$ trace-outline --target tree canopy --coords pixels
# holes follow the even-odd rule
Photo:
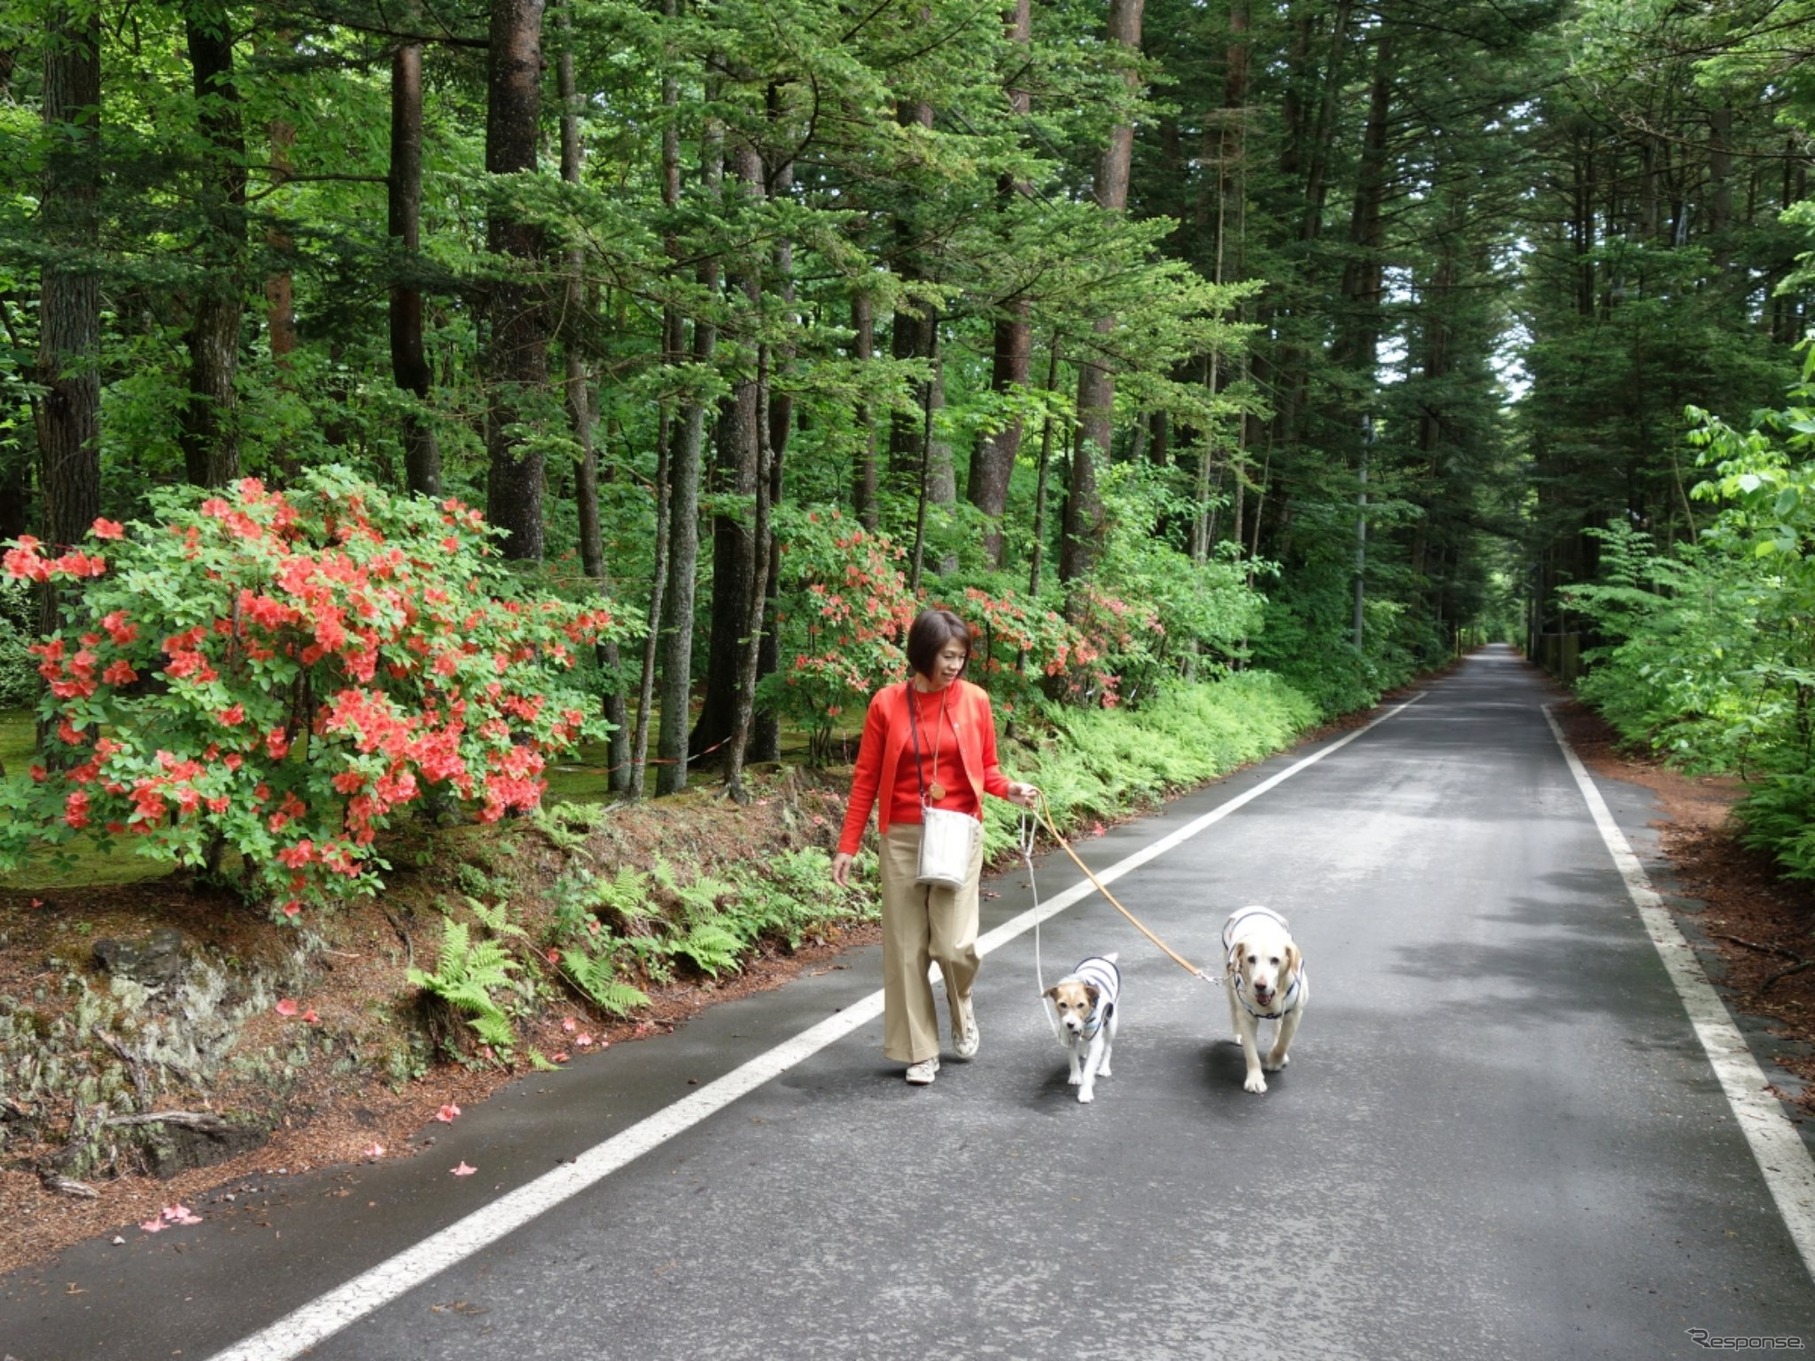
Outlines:
[[[1360,705],[1474,637],[1517,636],[1542,657],[1583,626],[1559,588],[1595,579],[1608,521],[1692,543],[1714,515],[1696,496],[1687,407],[1735,422],[1782,401],[1808,321],[1809,5],[1288,0],[833,3],[829,0],[500,0],[454,3],[25,0],[0,20],[0,533],[74,547],[97,516],[129,522],[167,485],[291,487],[330,465],[383,488],[483,507],[514,569],[571,598],[607,598],[626,620],[585,662],[617,730],[616,779],[636,793],[652,753],[662,791],[685,785],[689,765],[773,758],[784,720],[808,727],[821,753],[860,695],[899,662],[894,633],[916,599],[953,602],[980,627],[980,656],[1011,705],[1139,703],[1176,678],[1264,665],[1336,712]],[[52,581],[28,633],[57,622]]]

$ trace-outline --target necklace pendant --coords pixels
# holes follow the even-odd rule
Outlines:
[[[946,790],[942,784],[935,779],[928,787],[928,793],[932,800],[936,802],[944,798],[946,794]]]

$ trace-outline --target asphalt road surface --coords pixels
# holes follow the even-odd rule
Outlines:
[[[446,1129],[422,1156],[275,1182],[200,1226],[72,1249],[54,1268],[0,1281],[0,1352],[17,1360],[296,1357],[346,1361],[1090,1358],[1133,1361],[1695,1357],[1740,1338],[1815,1346],[1810,1152],[1775,1104],[1734,1107],[1705,1046],[1721,1027],[1684,998],[1542,709],[1556,693],[1505,650],[1487,650],[1370,729],[1267,762],[1078,847],[1093,868],[1123,867],[1111,891],[1188,961],[1215,972],[1221,922],[1235,906],[1262,902],[1286,914],[1306,955],[1313,995],[1289,1065],[1264,1095],[1245,1094],[1221,989],[1185,971],[1141,936],[1057,853],[1036,860],[1041,967],[1049,983],[1084,954],[1119,951],[1124,977],[1121,1041],[1092,1106],[1078,1105],[1039,1000],[1028,874],[1021,868],[985,885],[989,954],[977,988],[982,1053],[915,1090],[882,1058],[873,951],[762,997],[719,1006],[678,1031],[527,1080]],[[1602,781],[1599,796],[1643,858],[1650,810],[1644,791]]]

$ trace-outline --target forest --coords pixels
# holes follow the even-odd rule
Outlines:
[[[374,826],[440,782],[494,817],[533,803],[546,757],[585,736],[601,741],[620,796],[671,795],[707,773],[733,791],[793,733],[824,763],[855,730],[867,692],[901,671],[900,628],[921,601],[950,602],[979,628],[978,673],[1011,721],[1153,703],[1171,690],[1266,671],[1327,716],[1352,711],[1480,641],[1505,638],[1595,697],[1635,741],[1760,780],[1756,824],[1793,870],[1815,871],[1811,416],[1800,351],[1808,324],[1815,8],[1806,0],[1374,0],[996,0],[261,0],[17,0],[0,20],[0,538],[9,542],[0,699],[38,707],[39,760],[8,800],[7,836],[155,829],[186,863],[213,866],[231,849],[266,867],[274,903],[360,871]],[[290,749],[340,736],[337,763],[297,774]]]

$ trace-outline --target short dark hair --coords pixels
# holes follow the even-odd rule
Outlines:
[[[906,646],[907,659],[915,671],[930,678],[938,655],[948,642],[956,641],[963,644],[968,662],[972,639],[971,628],[954,613],[942,608],[929,608],[918,614],[909,630]]]

